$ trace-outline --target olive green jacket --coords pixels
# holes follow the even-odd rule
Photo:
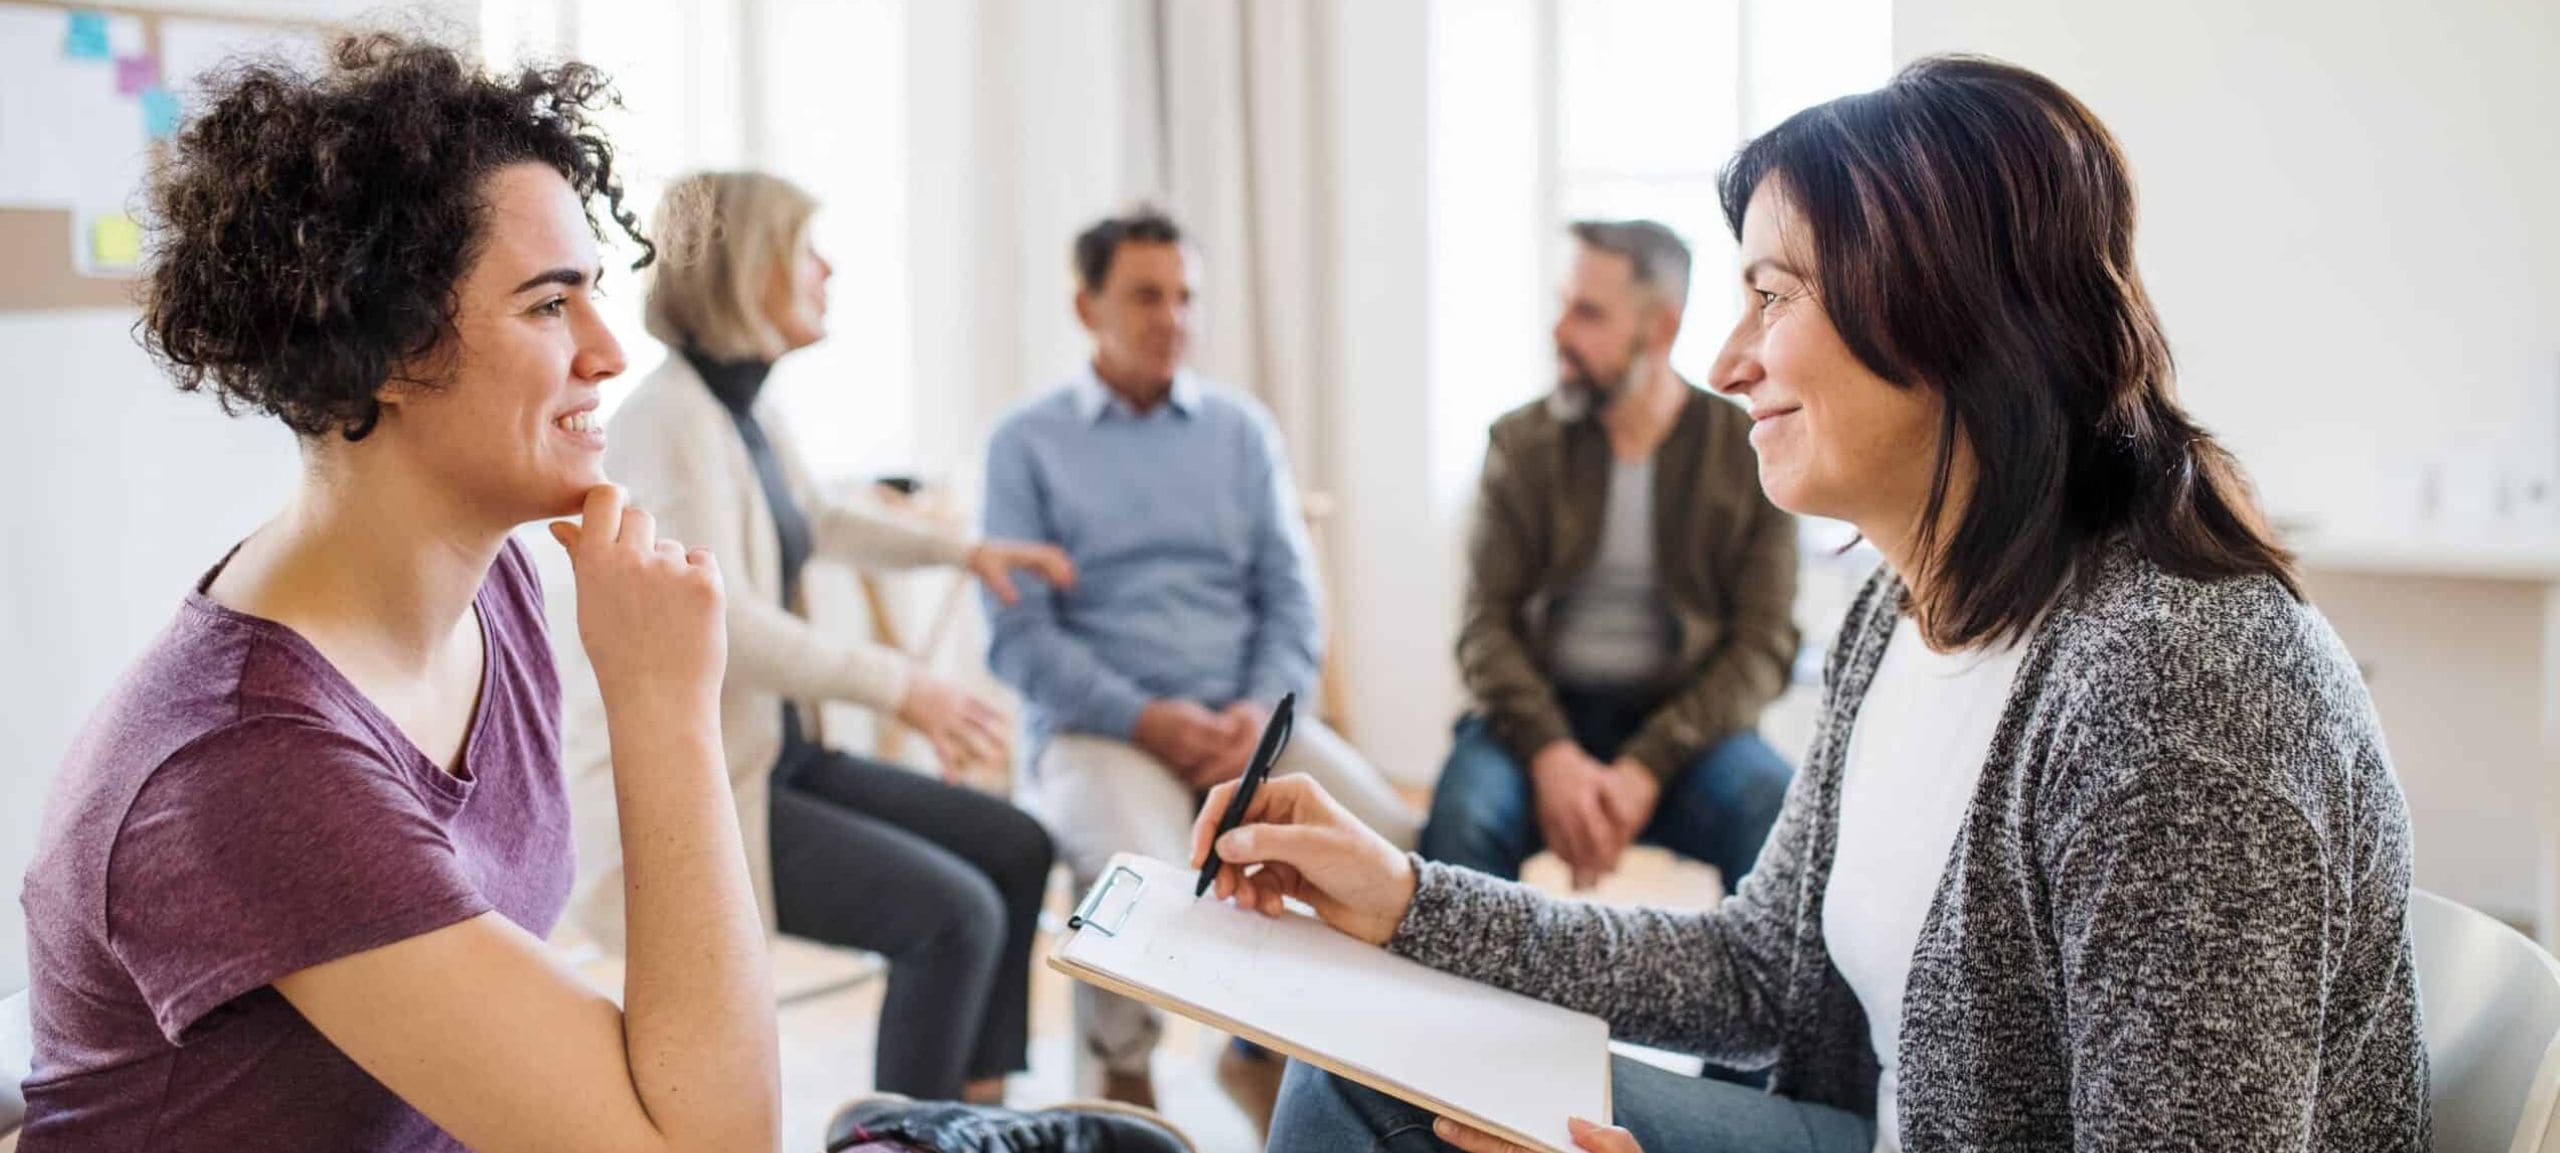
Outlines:
[[[1663,702],[1620,754],[1639,761],[1665,782],[1713,744],[1749,728],[1787,683],[1800,640],[1791,615],[1797,568],[1795,523],[1762,495],[1746,412],[1693,387],[1687,402],[1654,457],[1655,564],[1660,588],[1678,626],[1674,671],[1653,687]],[[1507,413],[1492,427],[1469,545],[1471,574],[1457,650],[1464,682],[1499,740],[1525,765],[1546,744],[1572,736],[1542,657],[1550,651],[1550,606],[1595,560],[1606,508],[1613,453],[1599,420],[1552,396]]]

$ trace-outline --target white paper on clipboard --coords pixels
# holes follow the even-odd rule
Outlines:
[[[1320,1066],[1408,1101],[1532,1147],[1573,1153],[1568,1117],[1608,1123],[1610,1102],[1608,1028],[1602,1020],[1428,968],[1335,931],[1310,916],[1265,917],[1211,898],[1193,899],[1197,872],[1132,854],[1120,854],[1078,907],[1073,931],[1049,962],[1070,977],[1141,999]]]

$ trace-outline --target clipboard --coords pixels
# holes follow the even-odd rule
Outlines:
[[[1567,1117],[1608,1123],[1610,1104],[1608,1029],[1603,1020],[1428,968],[1342,934],[1298,908],[1276,919],[1211,898],[1192,898],[1192,872],[1145,856],[1117,854],[1068,920],[1070,932],[1048,958],[1050,967],[1078,981],[1155,1005],[1530,1148],[1573,1153]]]

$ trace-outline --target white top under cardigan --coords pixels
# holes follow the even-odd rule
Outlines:
[[[781,702],[845,701],[888,712],[903,702],[909,673],[908,658],[887,646],[830,636],[781,605],[780,539],[761,485],[733,418],[681,355],[672,355],[633,392],[607,425],[606,474],[655,517],[662,536],[713,551],[725,582],[728,657],[720,705],[725,758],[756,898],[769,933],[775,927],[767,808],[770,776],[782,746]],[[555,581],[547,592],[564,698],[563,757],[577,827],[578,879],[569,911],[571,922],[616,952],[624,943],[622,862],[603,707],[574,624],[573,590]],[[886,568],[963,564],[976,542],[954,532],[830,500],[812,483],[783,417],[765,402],[755,411],[794,494],[810,519],[814,558]]]
[[[1898,1153],[1899,1049],[1904,996],[1919,938],[1979,782],[2025,651],[2024,644],[1999,644],[1943,653],[1928,648],[1912,616],[1898,622],[1853,724],[1841,785],[1837,848],[1822,910],[1823,934],[1833,961],[1863,1007],[1879,1064],[1876,1153]]]

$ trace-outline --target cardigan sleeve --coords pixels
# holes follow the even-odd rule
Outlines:
[[[1758,1067],[1776,1060],[1786,1029],[1794,897],[1803,883],[1807,856],[1824,815],[1800,775],[1759,861],[1734,895],[1709,912],[1685,912],[1609,907],[1550,895],[1462,868],[1417,860],[1420,881],[1414,901],[1389,944],[1390,950],[1441,970],[1602,1017],[1620,1039],[1698,1054],[1731,1066]]]
[[[2148,773],[2153,785],[2106,803],[2079,823],[2062,852],[2053,898],[2076,1145],[2083,1151],[2185,1150],[2210,1133],[2216,1148],[2310,1151],[2323,1071],[2323,1023],[2329,965],[2326,867],[2317,834],[2299,810],[2232,771]]]

